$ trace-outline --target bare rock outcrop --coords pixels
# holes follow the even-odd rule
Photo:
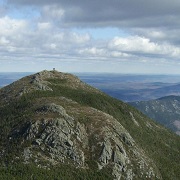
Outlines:
[[[53,77],[52,76],[52,73],[45,70],[46,71],[43,71],[34,75],[32,78],[31,84],[32,83],[34,85],[36,90],[52,91],[52,88],[51,88],[47,85],[51,83],[48,82],[43,80],[49,78]]]
[[[54,103],[50,103],[38,108],[37,113],[47,112],[48,113],[54,113],[58,114],[58,117],[53,119],[44,119],[29,123],[25,128],[13,131],[11,138],[19,136],[16,134],[23,132],[24,141],[32,141],[32,146],[24,148],[24,162],[27,163],[32,158],[38,159],[38,157],[33,153],[35,148],[40,150],[39,157],[49,160],[52,164],[63,163],[72,163],[81,168],[89,168],[87,162],[89,155],[94,158],[99,170],[110,166],[112,169],[112,174],[115,180],[122,179],[121,178],[129,180],[136,178],[135,169],[141,173],[141,178],[146,178],[146,175],[149,179],[158,178],[158,174],[156,168],[151,160],[144,154],[143,150],[138,147],[133,139],[130,135],[118,121],[111,116],[95,109],[92,108],[88,111],[97,115],[95,120],[97,123],[100,117],[104,119],[104,124],[101,124],[98,128],[92,124],[90,125],[82,123],[73,117],[67,114],[66,110],[61,106]]]

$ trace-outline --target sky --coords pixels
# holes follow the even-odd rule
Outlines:
[[[50,70],[54,68],[63,72],[99,72],[118,73],[159,74],[180,74],[180,0],[98,0],[4,0],[0,0],[0,72],[37,72],[45,69]]]

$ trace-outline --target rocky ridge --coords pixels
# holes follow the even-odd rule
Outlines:
[[[4,88],[1,89],[0,98],[4,101],[8,102],[23,95],[24,94],[32,92],[37,90],[42,91],[53,91],[51,87],[49,86],[52,84],[50,80],[58,81],[62,86],[63,84],[66,86],[71,86],[71,88],[76,89],[80,88],[82,89],[91,91],[92,90],[95,92],[101,93],[100,91],[96,89],[89,86],[80,80],[75,76],[67,73],[63,73],[56,71],[49,71],[46,70],[42,71],[33,75],[25,77],[9,85]]]
[[[1,101],[1,106],[3,107],[10,103],[8,102],[14,98],[17,100],[24,98],[27,102],[31,101],[29,116],[21,119],[20,123],[15,123],[9,131],[7,135],[8,141],[8,147],[16,141],[21,147],[21,153],[17,156],[13,158],[13,162],[20,158],[24,164],[34,163],[40,168],[50,169],[52,165],[63,164],[69,164],[81,169],[94,169],[97,171],[107,168],[111,169],[112,179],[124,179],[128,180],[137,179],[162,179],[161,174],[157,167],[155,162],[147,154],[141,146],[136,142],[132,136],[117,119],[108,113],[85,104],[77,102],[75,99],[69,98],[73,95],[65,98],[64,87],[66,92],[69,88],[77,93],[82,92],[85,99],[88,95],[88,92],[92,93],[103,94],[98,90],[91,87],[82,82],[75,76],[68,74],[60,73],[56,71],[43,71],[34,75],[26,77],[4,88],[0,92],[0,97],[4,97]],[[128,117],[132,125],[137,128],[143,128],[133,111],[126,109]],[[153,131],[157,128],[155,124],[151,122],[146,122]],[[1,156],[6,156],[6,144],[5,148],[1,149]],[[59,94],[55,96],[58,87]],[[23,112],[28,110],[24,107]]]

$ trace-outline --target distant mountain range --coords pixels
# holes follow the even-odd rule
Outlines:
[[[171,85],[169,84],[162,83],[158,83],[158,86],[162,86],[157,88],[157,83],[148,83],[146,88],[142,88],[136,83],[134,83],[134,87],[130,88],[130,89],[127,87],[123,89],[118,89],[119,87],[113,89],[113,87],[111,90],[111,87],[103,88],[105,87],[99,87],[102,91],[118,99],[122,100],[126,102],[141,101],[145,101],[155,99],[166,96],[172,95],[176,95],[176,96],[180,95],[180,84]]]
[[[180,95],[180,76],[178,75],[134,75],[114,74],[79,74],[78,76],[84,81],[91,85],[116,98],[123,101],[128,102],[141,101],[145,101],[155,99],[166,96],[172,95],[176,95],[176,96]]]
[[[168,97],[164,97],[154,100],[147,101],[143,101],[133,102],[129,103],[138,109],[149,117],[153,119],[162,124],[168,128],[169,128],[175,132],[179,135],[180,135],[180,96],[166,96]],[[167,91],[171,92],[173,91],[174,92],[180,88],[180,85],[176,85],[178,86],[168,87],[161,90],[166,93]],[[172,88],[175,87],[175,90]]]

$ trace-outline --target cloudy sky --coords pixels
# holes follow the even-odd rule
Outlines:
[[[0,72],[11,71],[29,71],[33,72],[55,68],[61,71],[72,72],[108,72],[125,73],[180,74],[180,0],[85,0],[0,0]]]

